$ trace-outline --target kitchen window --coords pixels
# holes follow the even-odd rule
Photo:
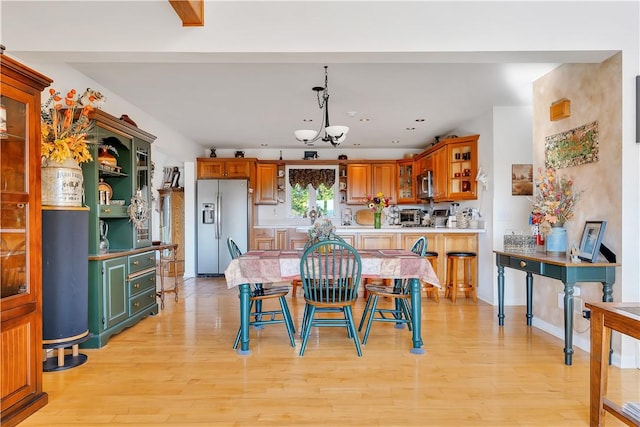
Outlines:
[[[338,204],[339,191],[337,187],[338,183],[338,166],[311,166],[301,167],[292,166],[287,168],[287,199],[290,203],[288,217],[307,218],[310,211],[315,210],[323,217],[335,218],[335,208]]]

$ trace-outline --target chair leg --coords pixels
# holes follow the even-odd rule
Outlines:
[[[307,343],[310,333],[311,326],[314,314],[315,314],[315,306],[307,304],[305,308],[306,313],[306,317],[305,315],[303,321],[304,328],[301,333],[302,335],[302,339],[300,351],[298,356],[303,356],[306,348]]]
[[[369,294],[372,299],[371,306],[368,320],[363,338],[362,345],[366,345],[375,314],[375,312],[379,298],[377,295],[375,295]]]
[[[286,329],[289,336],[292,347],[295,347],[295,343],[294,336],[295,330],[285,297],[284,296],[279,298],[280,303],[283,316]]]
[[[367,298],[362,317],[358,328],[358,332],[360,332],[361,331],[367,316],[370,311],[370,307],[372,298],[372,294],[369,294],[368,298]]]
[[[355,324],[353,316],[352,308],[349,304],[349,306],[344,306],[345,316],[348,320],[348,324],[347,326],[350,332],[355,344],[358,356],[360,357],[362,356],[362,352],[359,337],[356,331]]]

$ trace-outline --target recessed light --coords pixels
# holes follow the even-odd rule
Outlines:
[[[363,122],[368,122],[372,120],[369,118],[361,118],[360,121]]]
[[[312,119],[305,118],[304,120],[303,118],[303,122],[311,122],[314,120]]]
[[[391,143],[393,144],[397,144],[401,142],[398,140],[392,140]]]
[[[414,121],[419,122],[423,122],[426,120],[424,119],[417,119]]]
[[[358,143],[355,143],[352,145],[356,146],[360,146],[362,144]]]
[[[407,127],[406,130],[411,131],[415,130],[415,127]]]
[[[266,143],[261,143],[260,145],[264,147],[268,146],[268,144]]]

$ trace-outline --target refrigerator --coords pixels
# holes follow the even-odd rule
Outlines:
[[[220,180],[209,179],[197,181],[197,237],[197,274],[203,276],[211,276],[222,275],[232,259],[227,247],[227,238],[231,237],[244,253],[248,247],[248,180],[230,179]]]

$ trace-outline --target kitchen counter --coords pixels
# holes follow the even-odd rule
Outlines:
[[[445,228],[423,227],[404,227],[396,225],[384,225],[379,230],[370,225],[364,225],[344,226],[336,225],[336,234],[353,232],[362,233],[369,233],[392,232],[404,234],[411,234],[422,233],[426,234],[437,233],[463,233],[467,234],[472,233],[486,233],[486,229],[458,228]],[[298,232],[307,232],[311,226],[295,226],[295,230]]]

